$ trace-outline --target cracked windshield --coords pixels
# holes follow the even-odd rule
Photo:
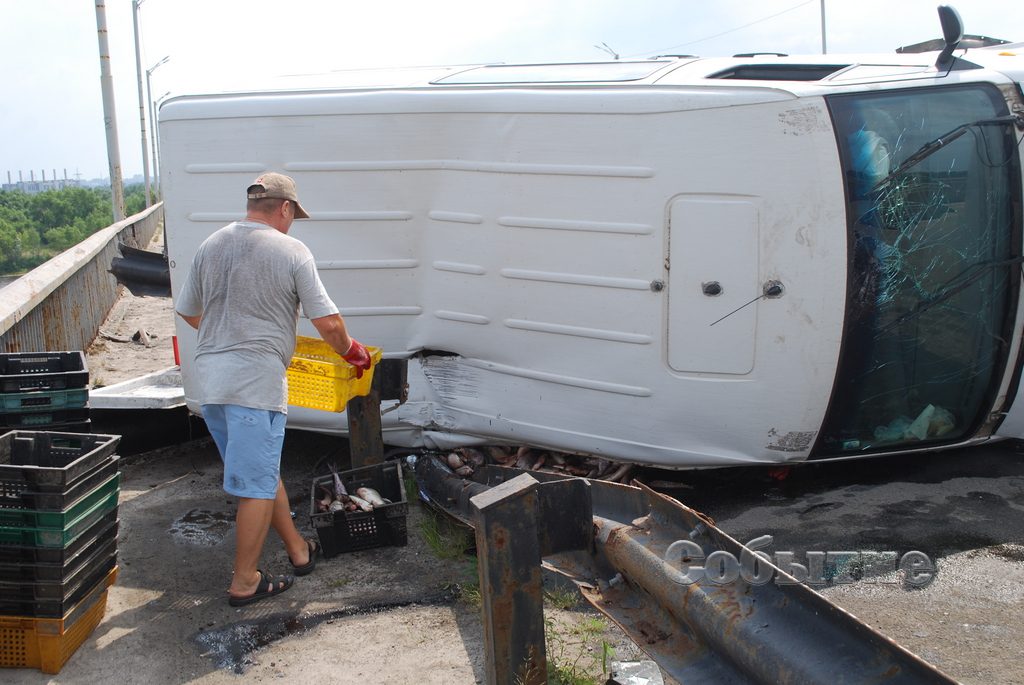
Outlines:
[[[916,443],[956,441],[981,424],[991,405],[1007,361],[1007,345],[1016,303],[1020,227],[1018,161],[1012,126],[1004,120],[990,121],[1008,113],[1000,92],[992,86],[968,86],[927,90],[897,91],[830,98],[846,178],[850,247],[845,335],[837,378],[818,449],[821,455],[913,447]]]

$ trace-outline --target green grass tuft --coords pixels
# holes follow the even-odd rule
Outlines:
[[[449,518],[428,510],[422,518],[419,525],[420,533],[428,546],[437,558],[451,560],[461,558],[471,546],[471,530]]]
[[[544,591],[544,599],[552,606],[561,610],[570,610],[574,608],[578,605],[580,597],[577,590],[559,587]]]

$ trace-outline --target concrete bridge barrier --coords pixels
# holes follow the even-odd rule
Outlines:
[[[118,243],[145,249],[163,222],[163,203],[158,204],[99,231],[75,246],[56,256],[4,288],[0,297],[0,352],[25,352],[71,350],[84,350],[90,345],[121,291],[116,279],[109,271],[113,258],[119,256]]]

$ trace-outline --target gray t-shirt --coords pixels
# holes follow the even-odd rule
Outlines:
[[[339,313],[320,281],[312,254],[303,243],[265,224],[249,221],[239,221],[219,229],[201,244],[177,299],[176,310],[184,315],[201,317],[194,371],[198,384],[200,404],[231,404],[283,412],[287,411],[287,388],[285,371],[294,351],[299,304],[308,318],[317,318]]]

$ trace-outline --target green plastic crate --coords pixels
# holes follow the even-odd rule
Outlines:
[[[75,521],[98,504],[111,498],[112,493],[116,497],[119,491],[120,474],[118,471],[105,481],[63,509],[54,511],[14,508],[0,508],[0,529],[9,528],[64,529],[71,521]]]
[[[57,409],[73,409],[85,407],[88,401],[89,391],[85,388],[78,389],[38,391],[15,393],[0,393],[0,410],[11,412],[39,412]]]
[[[117,508],[119,492],[114,491],[83,513],[77,518],[69,522],[64,529],[54,529],[23,527],[0,527],[0,545],[26,546],[46,548],[62,548],[76,539],[98,521],[110,512]]]

